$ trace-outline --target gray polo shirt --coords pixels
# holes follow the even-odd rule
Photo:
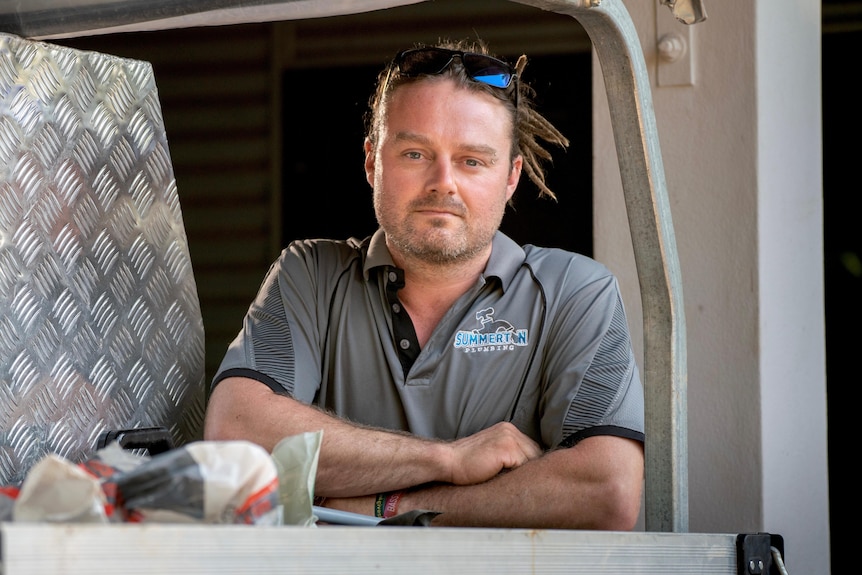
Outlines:
[[[499,231],[494,238],[491,257],[482,278],[451,306],[421,351],[409,318],[398,303],[397,290],[403,283],[403,271],[396,268],[387,249],[382,231],[362,241],[305,240],[291,243],[271,267],[236,339],[230,345],[212,385],[229,376],[249,376],[301,401],[315,404],[356,422],[446,440],[464,437],[507,419],[546,448],[571,445],[589,435],[615,435],[643,440],[644,422],[643,391],[633,353],[617,281],[605,267],[590,258],[558,249],[520,246]]]

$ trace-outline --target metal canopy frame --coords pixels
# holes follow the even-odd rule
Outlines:
[[[651,531],[688,532],[687,398],[685,322],[678,257],[657,130],[652,103],[649,79],[636,30],[622,2],[591,0],[575,3],[562,0],[517,0],[522,3],[573,16],[580,22],[590,37],[602,69],[631,233],[643,307],[646,478],[645,491],[646,530]]]
[[[457,573],[507,575],[572,573],[619,575],[691,574],[724,575],[759,573],[770,575],[770,548],[781,543],[763,535],[645,533],[549,530],[515,530],[402,527],[272,527],[168,525],[67,525],[9,524],[1,527],[3,575],[62,573],[72,575],[179,573],[190,575],[253,573],[257,575],[322,574],[448,574]],[[747,571],[749,560],[764,566],[760,571]]]

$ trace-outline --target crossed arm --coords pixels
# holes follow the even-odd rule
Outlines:
[[[469,526],[630,530],[635,526],[640,508],[644,464],[642,445],[637,441],[611,436],[592,436],[569,448],[543,452],[535,442],[508,423],[500,423],[471,436],[450,442],[428,440],[407,434],[359,426],[285,396],[279,395],[255,380],[231,377],[218,383],[208,404],[204,435],[206,440],[247,439],[270,450],[284,437],[308,431],[324,430],[314,494],[326,497],[326,507],[372,515],[377,493],[404,490],[397,510],[425,509],[440,512],[432,524]]]

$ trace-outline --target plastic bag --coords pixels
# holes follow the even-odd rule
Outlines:
[[[194,442],[155,456],[137,455],[123,449],[116,443],[97,451],[92,459],[76,465],[56,455],[47,456],[32,468],[19,489],[10,487],[0,490],[0,521],[55,522],[138,522],[270,525],[313,525],[315,520],[312,511],[313,489],[322,431],[286,437],[276,447],[271,455],[258,445],[246,441]]]

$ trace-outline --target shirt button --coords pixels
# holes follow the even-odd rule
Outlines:
[[[400,313],[401,309],[401,307],[398,303],[394,303],[393,305],[392,303],[392,311],[397,314]]]
[[[409,348],[410,346],[410,344],[409,340],[405,339],[401,339],[403,340],[400,340],[400,347],[405,350]]]
[[[388,278],[390,282],[395,282],[397,279],[397,274],[394,272],[389,272],[388,274]]]

